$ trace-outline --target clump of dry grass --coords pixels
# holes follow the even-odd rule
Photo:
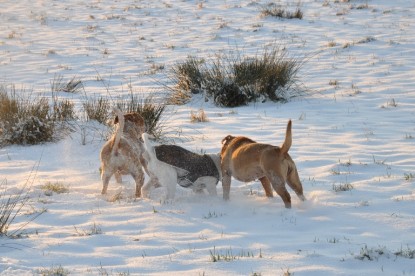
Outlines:
[[[81,91],[84,87],[82,81],[75,76],[73,77],[68,81],[64,81],[63,76],[59,75],[55,75],[53,80],[51,83],[51,91],[55,93],[58,92],[77,93]]]
[[[270,3],[268,4],[263,6],[261,10],[261,15],[265,17],[268,16],[276,17],[280,18],[289,19],[302,19],[303,17],[303,13],[300,8],[297,8],[294,12],[290,11],[289,11],[274,3]]]
[[[206,114],[205,113],[203,109],[199,109],[197,112],[193,111],[191,111],[190,116],[190,121],[193,123],[203,122],[207,122],[209,121]]]
[[[48,182],[46,183],[39,188],[44,191],[45,195],[50,196],[54,193],[59,194],[63,193],[67,193],[69,192],[69,188],[63,184],[58,182]]]
[[[108,119],[110,115],[110,110],[111,106],[110,102],[107,98],[100,96],[102,97],[96,98],[90,98],[83,102],[83,107],[88,121],[93,120],[94,120],[102,124],[106,124]]]

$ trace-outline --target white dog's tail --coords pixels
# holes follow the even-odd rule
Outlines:
[[[117,129],[113,145],[112,146],[112,153],[116,155],[118,155],[118,147],[120,142],[121,136],[123,132],[125,122],[124,117],[124,116],[121,111],[117,108],[115,111],[117,115],[114,120],[114,124],[119,124]]]
[[[145,132],[145,133],[142,134],[143,143],[145,148],[145,151],[150,155],[152,155],[153,151],[154,151],[152,143],[150,140],[151,135]]]
[[[287,125],[286,132],[285,140],[282,146],[281,147],[281,152],[284,153],[288,153],[289,150],[291,146],[292,142],[292,134],[291,127],[292,129],[292,124],[291,120],[289,120]]]

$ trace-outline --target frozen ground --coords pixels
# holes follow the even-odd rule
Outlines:
[[[293,119],[293,145],[290,152],[297,165],[308,201],[301,203],[292,191],[293,209],[285,209],[280,198],[266,199],[259,182],[241,183],[233,179],[230,202],[223,202],[221,183],[217,184],[218,197],[199,196],[180,188],[174,201],[163,201],[157,193],[150,199],[133,199],[134,185],[131,178],[126,177],[122,186],[111,180],[108,197],[100,196],[99,153],[107,128],[80,120],[78,124],[86,129],[87,143],[82,146],[80,130],[57,143],[34,146],[11,146],[0,149],[0,181],[7,179],[7,193],[14,193],[29,179],[32,184],[29,193],[31,206],[17,220],[16,228],[27,219],[26,214],[47,210],[26,227],[27,237],[19,239],[0,238],[0,275],[30,275],[55,271],[59,268],[72,275],[387,275],[415,275],[415,115],[415,5],[413,1],[301,1],[300,8],[305,14],[302,20],[283,20],[260,16],[260,8],[269,1],[108,1],[0,1],[0,83],[48,96],[55,75],[82,78],[86,93],[62,95],[78,102],[96,96],[122,97],[128,94],[129,85],[139,92],[164,92],[159,82],[164,81],[169,67],[191,55],[203,57],[238,47],[249,55],[277,42],[286,46],[292,55],[308,58],[299,76],[308,89],[306,94],[285,104],[259,103],[234,109],[218,108],[197,98],[187,105],[169,107],[163,119],[167,133],[177,138],[176,143],[194,151],[219,152],[221,139],[228,134],[248,136],[258,141],[281,145],[288,118]],[[69,188],[69,193],[46,195],[39,187],[49,182],[60,182]],[[209,123],[190,123],[190,112],[201,108],[207,113]],[[290,2],[276,1],[289,10],[297,8]],[[352,189],[340,193],[334,190],[351,184]],[[123,198],[111,202],[118,192]]]

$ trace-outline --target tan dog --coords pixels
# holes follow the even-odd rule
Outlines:
[[[221,161],[223,196],[225,200],[229,199],[231,180],[232,176],[240,181],[246,182],[258,179],[260,180],[265,191],[267,197],[273,197],[272,186],[277,193],[283,200],[286,208],[291,208],[291,198],[285,186],[286,181],[302,201],[304,201],[303,188],[294,162],[288,153],[292,143],[291,119],[287,126],[285,140],[281,147],[274,146],[267,144],[258,143],[246,137],[240,136],[236,137],[229,135],[222,140]]]
[[[114,120],[114,123],[119,125],[115,134],[111,138],[103,147],[100,154],[101,166],[101,177],[103,185],[101,194],[106,194],[109,181],[112,175],[115,175],[117,182],[121,182],[121,174],[131,174],[136,183],[135,197],[141,197],[141,188],[144,182],[144,176],[142,164],[144,159],[142,159],[143,147],[140,140],[141,136],[145,131],[145,123],[143,118],[138,113],[134,112],[128,113],[124,115],[119,111],[117,111],[117,115]]]

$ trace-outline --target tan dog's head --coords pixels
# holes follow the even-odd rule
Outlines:
[[[235,138],[237,137],[230,135],[229,135],[227,136],[226,137],[222,139],[221,144],[222,144],[221,155],[225,152],[230,142]]]
[[[222,139],[221,144],[222,142],[221,157],[225,153],[228,147],[231,143],[237,147],[245,143],[255,143],[255,141],[249,138],[242,136],[237,136],[227,135],[226,137]]]
[[[131,112],[123,115],[124,117],[125,123],[123,131],[125,133],[135,132],[140,138],[143,132],[144,133],[146,129],[145,122],[143,118],[139,113],[135,112]],[[119,119],[117,114],[114,119],[114,125],[119,123]]]

